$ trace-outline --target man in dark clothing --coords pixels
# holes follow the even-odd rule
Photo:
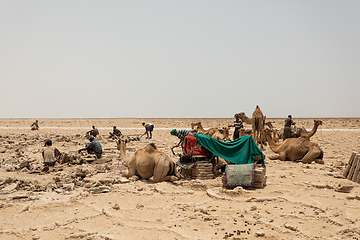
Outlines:
[[[39,128],[38,120],[36,120],[31,126],[31,130],[38,130]]]
[[[86,147],[82,149],[78,150],[79,153],[84,150],[88,150],[86,151],[90,154],[95,154],[97,158],[101,158],[102,154],[102,148],[100,142],[96,141],[95,141],[93,136],[90,136],[89,139],[90,143],[86,145]]]
[[[295,125],[295,123],[292,119],[292,116],[290,115],[287,116],[289,117],[285,120],[284,133],[285,140],[286,138],[290,138],[292,137],[291,130],[291,126],[294,125]]]
[[[109,133],[111,137],[120,137],[122,133],[121,132],[120,130],[116,128],[116,126],[113,127],[113,132],[111,133],[110,131]]]
[[[243,123],[241,119],[240,118],[239,114],[235,114],[234,116],[235,120],[233,125],[229,125],[228,127],[235,127],[233,135],[233,140],[234,140],[238,139],[240,135],[239,132],[240,129],[243,128]]]
[[[152,139],[152,132],[154,128],[154,125],[151,123],[147,123],[143,122],[142,124],[145,128],[146,129],[145,133],[141,135],[141,137],[146,134],[147,135],[146,139]]]
[[[92,130],[91,130],[85,133],[87,134],[85,135],[97,137],[95,136],[99,135],[99,133],[98,128],[97,130],[95,126],[92,126]]]

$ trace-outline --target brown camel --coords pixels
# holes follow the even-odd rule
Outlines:
[[[197,132],[198,133],[206,135],[212,137],[212,135],[219,129],[215,128],[210,128],[207,130],[206,130],[202,127],[201,122],[197,122],[195,123],[191,123],[191,128],[196,130]]]
[[[262,138],[262,134],[264,127],[265,118],[259,106],[257,104],[256,108],[253,113],[252,116],[253,121],[252,122],[252,128],[255,142],[258,143],[262,144],[263,143]]]
[[[319,126],[322,125],[322,121],[320,120],[314,120],[314,125],[312,130],[308,132],[305,130],[306,131],[301,131],[300,134],[301,137],[305,137],[307,140],[311,140],[309,139],[316,133]]]
[[[252,125],[253,124],[253,120],[252,118],[248,118],[244,112],[240,112],[239,114],[238,112],[239,117],[244,123]]]
[[[216,130],[214,134],[213,133],[212,138],[214,138],[221,141],[230,140],[229,137],[229,129],[231,128],[227,127],[224,127],[223,129],[223,133],[220,132],[220,130]]]
[[[277,143],[279,142],[279,130],[273,126],[271,122],[266,122],[264,125],[266,128],[267,126],[270,131],[272,135],[273,140]]]
[[[307,131],[305,128],[306,127],[295,127],[297,126],[291,127],[291,137],[293,138],[297,138],[301,136],[305,137],[309,140],[316,132],[318,128],[318,126],[322,125],[322,121],[320,120],[314,120],[314,125],[312,130],[308,132]],[[284,128],[282,128],[279,132],[279,138],[284,140],[285,139],[284,134]]]
[[[269,129],[265,129],[264,132],[266,138],[269,144],[270,148],[276,155],[268,157],[272,160],[278,159],[284,161],[288,160],[291,161],[296,161],[300,160],[304,163],[310,163],[313,161],[323,164],[324,163],[323,159],[323,152],[317,144],[310,141],[305,137],[293,138],[289,138],[285,140],[280,144],[275,143],[271,136]]]
[[[248,118],[244,112],[240,112],[239,114],[238,112],[240,120],[247,124],[251,124],[252,132],[253,133],[251,133],[255,141],[254,129],[255,125],[255,124],[253,120],[253,118]],[[263,117],[263,124],[262,128],[264,128],[264,125],[268,123],[265,123],[266,117]],[[265,144],[265,140],[263,136],[262,138],[260,138],[262,143]],[[249,131],[247,131],[245,135],[248,135]],[[240,136],[242,136],[241,134]]]
[[[179,180],[183,177],[176,172],[176,165],[173,161],[165,152],[159,151],[153,143],[148,144],[146,147],[137,150],[131,158],[126,157],[126,140],[121,139],[116,143],[118,143],[117,147],[120,151],[120,156],[124,164],[124,165],[128,167],[128,172],[123,173],[123,177],[124,176],[128,178],[135,176],[145,179],[153,178],[154,183],[165,181],[175,181]]]

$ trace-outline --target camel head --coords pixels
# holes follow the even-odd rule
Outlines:
[[[198,129],[200,125],[201,127],[201,122],[197,122],[195,123],[191,123],[191,129],[195,129],[195,127],[198,127]]]
[[[119,150],[124,149],[125,151],[127,140],[122,139],[118,139],[116,143],[117,143],[117,149]]]
[[[320,120],[314,120],[314,125],[315,125],[317,126],[322,125],[322,121]]]

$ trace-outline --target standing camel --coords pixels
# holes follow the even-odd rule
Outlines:
[[[265,139],[262,132],[263,132],[266,117],[265,117],[260,109],[261,108],[257,105],[255,110],[252,115],[252,118],[248,118],[245,114],[244,112],[240,112],[239,115],[240,119],[244,122],[252,125],[252,130],[253,138],[256,143],[261,145],[261,147],[264,147],[262,146],[265,142]]]
[[[257,105],[255,110],[252,115],[252,120],[253,118],[252,124],[252,128],[255,142],[258,144],[258,143],[262,144],[262,136],[263,136],[262,132],[264,128],[264,116],[258,105]]]

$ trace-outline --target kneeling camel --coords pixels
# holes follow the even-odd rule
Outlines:
[[[135,176],[145,179],[153,178],[154,183],[165,181],[175,181],[179,180],[183,177],[176,172],[176,165],[173,161],[165,152],[159,151],[153,143],[148,144],[146,147],[137,150],[131,158],[126,157],[126,140],[119,139],[117,148],[120,150],[120,156],[124,164],[124,165],[128,167],[128,172],[123,173],[123,176],[129,178]]]
[[[268,158],[274,160],[278,159],[284,161],[288,160],[291,161],[297,161],[301,160],[303,164],[304,163],[310,163],[313,161],[323,164],[324,163],[323,159],[323,152],[317,144],[310,141],[305,137],[293,138],[289,138],[285,140],[280,144],[275,143],[275,142],[271,136],[270,131],[271,130],[265,129],[264,132],[266,138],[272,151],[277,154]]]

